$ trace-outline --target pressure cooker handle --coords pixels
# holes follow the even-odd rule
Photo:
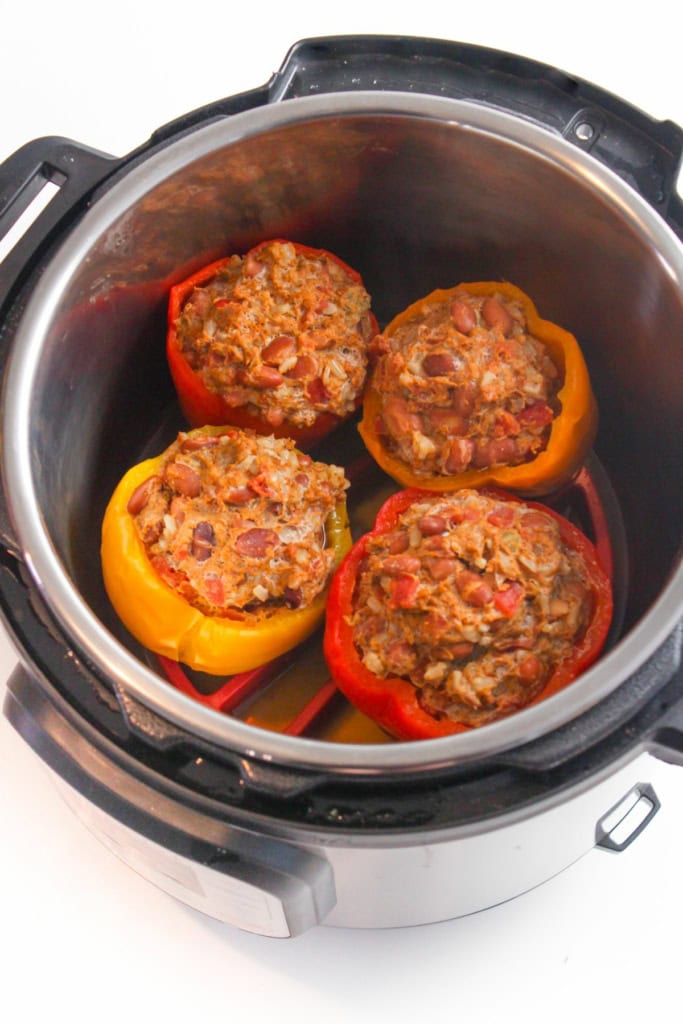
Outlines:
[[[299,846],[227,821],[225,807],[218,801],[194,799],[155,771],[142,757],[131,756],[67,705],[47,682],[40,683],[20,664],[9,678],[3,710],[7,720],[61,781],[62,794],[87,827],[125,862],[171,895],[219,920],[251,932],[276,937],[292,937],[322,922],[336,903],[334,876],[328,859]]]
[[[634,187],[683,238],[683,208],[674,188],[683,150],[683,131],[671,121],[657,122],[614,95],[549,65],[497,50],[453,41],[397,36],[360,36],[306,39],[292,46],[279,72],[268,85],[270,101],[337,91],[394,90],[472,100],[533,120],[561,134],[579,148],[587,151]]]
[[[11,239],[9,232],[13,230],[17,236],[16,241],[0,264],[0,310],[4,305],[15,285],[34,266],[42,248],[65,215],[78,209],[93,188],[119,164],[120,160],[61,137],[43,137],[28,143],[0,164],[0,243],[5,239],[5,248]]]

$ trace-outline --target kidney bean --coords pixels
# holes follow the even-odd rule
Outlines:
[[[255,495],[255,493],[248,485],[232,488],[225,493],[224,499],[227,503],[241,505],[246,503],[252,499]]]
[[[148,478],[135,489],[128,501],[127,506],[127,511],[133,516],[137,515],[146,506],[151,495],[152,489],[159,478],[154,475]]]
[[[467,427],[466,420],[457,412],[453,409],[433,408],[425,415],[425,419],[429,422],[437,429],[445,433],[450,436],[460,436],[466,431]]]
[[[511,526],[515,517],[515,511],[510,505],[501,505],[492,510],[486,517],[488,522],[495,526],[505,528]]]
[[[419,585],[418,579],[411,575],[402,575],[393,580],[391,590],[391,605],[395,608],[409,608],[414,607],[417,592]]]
[[[445,519],[439,515],[433,514],[420,517],[417,521],[418,528],[423,535],[430,536],[444,533],[447,525]]]
[[[466,419],[470,416],[474,408],[476,396],[476,386],[472,384],[466,384],[454,389],[452,393],[452,406],[456,413]]]
[[[313,404],[324,404],[329,401],[330,396],[321,378],[317,377],[307,383],[306,390],[307,394],[310,400]]]
[[[445,468],[447,473],[452,474],[456,474],[464,471],[471,463],[474,450],[474,442],[467,438],[455,438],[450,444],[449,452],[445,462]]]
[[[264,365],[251,372],[250,379],[253,386],[260,389],[269,389],[277,387],[284,382],[284,377],[278,370],[270,366]]]
[[[195,470],[183,463],[176,462],[172,462],[166,466],[164,473],[164,480],[174,491],[187,497],[196,497],[201,493],[202,487],[200,475]]]
[[[489,328],[494,329],[499,329],[504,336],[508,335],[512,329],[513,323],[511,315],[502,303],[498,300],[492,297],[487,297],[482,304],[482,317]]]
[[[456,330],[468,336],[476,325],[476,315],[473,309],[464,301],[457,299],[451,304],[450,314]]]
[[[269,365],[276,366],[286,358],[294,354],[296,350],[296,343],[294,339],[287,335],[280,335],[272,340],[263,350],[261,356],[263,362]]]
[[[184,438],[179,448],[184,452],[192,452],[214,447],[220,443],[219,437],[215,435],[197,435]]]
[[[293,379],[303,379],[314,376],[317,372],[318,366],[316,359],[308,353],[299,357],[295,365],[287,372],[286,376]]]
[[[446,536],[442,534],[438,534],[426,537],[423,537],[421,545],[423,549],[431,553],[431,552],[440,553],[446,550],[448,544]]]
[[[419,572],[421,565],[421,561],[417,556],[406,554],[400,554],[386,558],[382,564],[382,572],[387,575],[392,576],[398,576],[402,574],[414,574]]]
[[[387,403],[384,409],[384,420],[390,434],[398,436],[415,432],[421,432],[423,424],[420,415],[411,412],[405,400],[394,396]]]
[[[443,639],[449,632],[451,628],[451,624],[447,618],[439,613],[432,611],[427,614],[425,622],[425,633],[437,639]],[[435,647],[432,651],[433,656],[439,660],[448,656],[444,648]]]
[[[440,581],[445,579],[454,574],[458,568],[459,563],[456,559],[443,557],[431,560],[427,564],[427,569],[431,577],[436,581]]]
[[[528,654],[523,658],[518,667],[518,675],[521,681],[527,683],[534,683],[539,677],[543,670],[543,666],[538,657],[532,654]]]
[[[302,590],[286,587],[284,591],[284,599],[287,606],[292,609],[296,609],[300,607],[303,600]]]
[[[398,532],[391,541],[388,549],[390,554],[400,554],[407,550],[409,546],[409,536],[406,531]]]
[[[449,510],[449,523],[456,526],[468,522],[473,522],[479,520],[480,516],[479,512],[473,507],[463,506],[465,507],[455,507]]]
[[[477,607],[483,607],[491,602],[493,598],[493,593],[492,589],[477,573],[464,569],[456,575],[455,581],[457,589],[461,596],[467,603]]]
[[[261,558],[265,556],[269,548],[275,545],[278,540],[278,536],[273,530],[262,528],[251,528],[244,533],[239,535],[235,541],[235,548],[240,555],[251,557]]]
[[[546,534],[552,523],[547,516],[541,512],[533,511],[528,511],[521,516],[520,521],[520,531],[527,536],[532,535],[536,535],[539,531]]]
[[[191,554],[197,561],[202,562],[207,560],[211,555],[215,542],[215,536],[213,528],[209,522],[201,520],[193,530],[191,546]]]
[[[445,352],[438,352],[436,353],[431,353],[424,358],[422,363],[422,367],[425,374],[430,377],[445,376],[456,371],[459,367],[459,363],[452,354]]]
[[[248,253],[244,262],[243,267],[245,274],[249,277],[255,277],[264,269],[265,264],[258,260],[254,254]]]
[[[285,416],[284,411],[278,408],[271,408],[265,412],[265,419],[271,426],[276,427],[280,426],[284,422]]]
[[[477,443],[472,458],[473,465],[477,468],[484,468],[497,464],[509,464],[517,454],[517,446],[512,438],[501,438]]]
[[[169,510],[170,514],[179,527],[184,522],[185,516],[185,504],[181,497],[175,496],[171,499]]]

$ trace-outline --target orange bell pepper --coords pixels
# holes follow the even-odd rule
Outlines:
[[[377,429],[377,421],[382,409],[381,395],[373,388],[372,376],[367,386],[363,406],[363,418],[358,428],[369,452],[384,471],[404,487],[417,487],[435,491],[450,491],[466,487],[475,488],[492,484],[529,496],[538,496],[550,493],[569,481],[582,466],[594,440],[597,428],[597,409],[583,355],[574,336],[554,323],[540,318],[532,300],[517,287],[507,282],[475,282],[444,290],[438,290],[412,304],[393,319],[382,334],[389,336],[409,320],[420,315],[428,303],[447,301],[459,291],[475,296],[492,296],[497,293],[522,304],[530,333],[544,344],[563,381],[557,397],[562,408],[552,421],[547,447],[529,461],[519,465],[472,468],[454,476],[418,474],[406,463],[392,455],[385,446]]]
[[[274,426],[261,417],[250,412],[244,406],[230,406],[219,392],[210,390],[205,384],[200,374],[188,364],[179,347],[175,324],[186,300],[195,288],[206,284],[230,261],[231,256],[211,263],[171,288],[169,302],[166,353],[169,368],[183,414],[192,427],[207,425],[231,425],[252,430],[258,433],[291,438],[301,448],[308,448],[320,441],[343,422],[342,418],[330,412],[322,411],[310,426],[300,427],[287,422]],[[298,253],[326,257],[340,266],[352,281],[362,284],[360,275],[335,255],[323,249],[317,249],[297,243],[291,243]],[[376,318],[370,313],[372,337],[380,330]],[[247,255],[256,255],[261,248],[270,244],[272,240],[259,243]],[[359,395],[357,406],[362,401]]]
[[[282,608],[266,618],[252,622],[205,614],[191,605],[160,577],[151,564],[127,506],[130,498],[139,485],[157,472],[162,455],[137,464],[126,473],[116,488],[105,512],[102,530],[101,557],[105,587],[114,609],[131,634],[146,648],[202,672],[219,675],[243,672],[264,664],[297,645],[314,632],[325,615],[326,591],[320,594],[310,606],[298,609]],[[335,553],[335,565],[339,564],[352,544],[345,504],[342,500],[328,518],[326,525],[326,543]],[[189,436],[208,433],[219,434],[230,428],[212,426],[190,432]]]

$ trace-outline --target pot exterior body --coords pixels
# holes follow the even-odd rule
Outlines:
[[[280,860],[281,871],[279,881],[256,867],[237,869],[216,850],[211,865],[183,855],[146,837],[98,807],[57,775],[49,772],[66,802],[88,830],[132,869],[179,901],[231,926],[270,937],[291,937],[319,924],[347,928],[389,928],[422,925],[465,916],[491,907],[521,895],[563,871],[609,836],[609,829],[635,809],[642,799],[651,814],[653,795],[647,783],[650,755],[642,754],[610,776],[548,809],[538,805],[527,818],[510,821],[502,814],[487,828],[455,836],[384,837],[381,846],[371,839],[329,836],[290,844],[292,851],[301,854],[295,887],[280,884],[286,872],[280,840],[272,840],[273,860]],[[270,840],[254,833],[254,841],[267,845]]]

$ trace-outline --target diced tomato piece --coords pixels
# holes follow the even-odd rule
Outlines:
[[[535,427],[542,428],[550,424],[554,418],[554,414],[552,408],[546,403],[542,401],[537,401],[527,407],[519,413],[517,418],[524,427],[531,428]]]
[[[178,587],[187,580],[186,574],[180,570],[176,569],[170,565],[166,558],[160,555],[155,555],[150,560],[153,567],[162,580],[172,587]]]
[[[223,584],[219,578],[207,577],[205,580],[205,592],[208,599],[211,603],[217,606],[221,606],[224,602],[225,596]]]
[[[523,589],[520,584],[513,582],[507,587],[494,593],[493,601],[494,605],[499,612],[508,618],[512,618],[516,613],[519,607],[523,597]]]
[[[271,482],[264,473],[259,473],[249,479],[249,488],[255,493],[264,497],[270,497],[275,493]]]
[[[500,437],[516,436],[520,431],[521,427],[520,420],[512,414],[502,409],[496,416],[493,432],[493,436]]]
[[[395,608],[409,608],[413,607],[415,603],[415,599],[419,584],[417,578],[411,575],[404,574],[392,581],[390,593],[391,597],[390,602],[391,606]]]

